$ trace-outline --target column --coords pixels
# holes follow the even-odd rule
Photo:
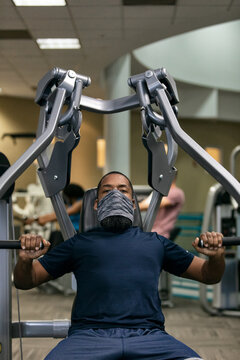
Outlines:
[[[130,111],[125,111],[119,113],[107,115],[104,116],[104,137],[106,141],[106,163],[104,169],[104,173],[115,170],[122,172],[129,177],[130,173]],[[105,79],[108,95],[108,99],[114,99],[130,95],[130,89],[127,83],[127,79],[129,78],[130,74],[131,58],[130,53],[117,60],[105,70]]]

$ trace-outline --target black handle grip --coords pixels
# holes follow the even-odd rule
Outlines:
[[[21,243],[20,241],[10,240],[0,240],[0,249],[21,249]],[[41,249],[45,248],[44,247],[44,245],[41,241],[40,248]]]
[[[222,246],[229,246],[240,245],[240,237],[224,237],[222,242]],[[204,248],[203,240],[200,239],[198,243],[198,247],[203,248]]]

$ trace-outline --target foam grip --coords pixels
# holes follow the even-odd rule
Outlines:
[[[223,239],[222,246],[236,246],[240,245],[240,237],[224,237]],[[198,243],[198,247],[203,248],[204,248],[204,244],[203,240],[200,239]]]
[[[0,249],[21,249],[21,243],[20,241],[10,240],[0,240]],[[41,241],[40,247],[41,251],[44,247],[44,245]]]

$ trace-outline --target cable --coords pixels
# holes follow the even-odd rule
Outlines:
[[[21,324],[20,309],[19,292],[19,291],[16,287],[17,308],[18,318],[19,337],[20,353],[20,359],[23,360],[23,354],[22,337]],[[11,212],[11,216],[12,230],[12,237],[14,241],[15,239],[15,231],[14,227],[13,212]],[[16,250],[14,250],[14,266],[16,266],[17,261],[17,257]]]
[[[23,360],[23,353],[22,340],[21,323],[20,325],[21,320],[20,313],[20,307],[19,294],[19,290],[16,288],[17,307],[18,319],[19,336],[20,352],[21,360]],[[17,262],[16,251],[17,250],[14,250],[14,264],[15,266]]]

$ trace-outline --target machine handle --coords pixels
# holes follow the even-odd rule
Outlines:
[[[229,246],[240,245],[240,237],[232,236],[234,237],[224,237],[222,242],[222,246]],[[198,245],[198,247],[203,248],[204,248],[204,245],[203,240],[200,239]]]
[[[17,240],[0,240],[0,249],[21,249],[21,242]],[[40,249],[41,251],[44,247],[44,245],[41,241],[40,245]]]

